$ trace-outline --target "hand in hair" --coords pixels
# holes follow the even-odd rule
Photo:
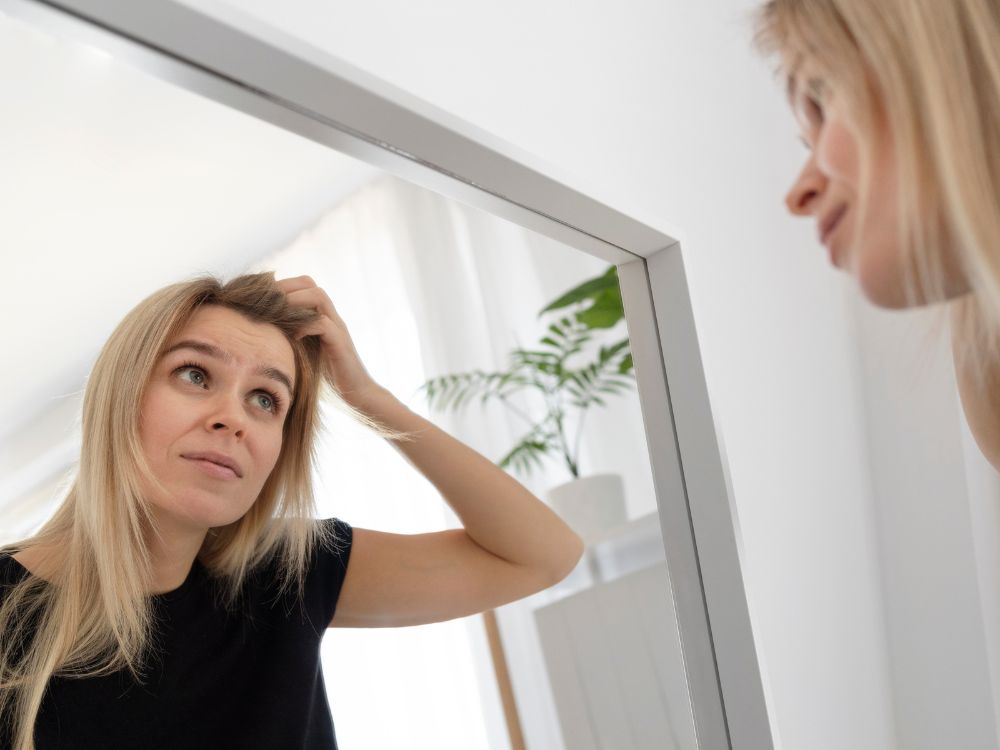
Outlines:
[[[379,387],[364,367],[346,326],[326,292],[309,276],[300,276],[276,281],[276,285],[286,296],[290,305],[313,309],[320,313],[320,317],[312,323],[306,325],[296,334],[296,338],[312,335],[320,337],[328,372],[333,385],[344,399],[353,406],[361,403],[365,394]]]
[[[532,595],[566,577],[580,561],[585,544],[556,514],[493,462],[420,416],[371,379],[358,357],[346,327],[326,293],[307,276],[275,282],[291,303],[320,312],[320,318],[302,328],[298,336],[319,335],[330,376],[347,404],[379,426],[380,433],[406,436],[390,442],[440,493],[465,527],[421,534],[395,534],[353,527],[350,561],[329,627],[403,627],[440,622],[481,612]]]

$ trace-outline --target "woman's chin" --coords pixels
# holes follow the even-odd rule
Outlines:
[[[878,242],[856,242],[844,248],[843,266],[857,281],[865,297],[873,304],[879,307],[898,310],[945,303],[969,293],[971,289],[964,272],[957,260],[946,254],[941,264],[939,289],[934,288],[934,284],[921,284],[914,260],[905,260],[913,255],[901,249],[892,237],[884,237]],[[908,277],[912,291],[908,293]]]
[[[176,498],[168,502],[155,503],[155,515],[160,523],[192,531],[202,531],[231,524],[237,521],[244,516],[250,506],[236,508],[219,496]]]
[[[908,298],[902,271],[891,264],[876,262],[862,252],[854,252],[857,248],[848,248],[846,269],[857,282],[864,297],[872,304],[881,308],[897,310],[924,305],[928,302],[920,297]]]

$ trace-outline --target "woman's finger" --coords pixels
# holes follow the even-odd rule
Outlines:
[[[333,303],[325,291],[318,287],[312,287],[286,292],[286,296],[291,304],[304,307],[313,308],[335,321],[342,323]]]
[[[322,335],[327,332],[325,326],[330,322],[325,316],[313,322],[302,326],[295,332],[295,338],[300,339],[306,336],[318,335]]]
[[[281,291],[287,294],[291,292],[315,287],[318,288],[316,282],[308,275],[293,277],[278,280],[274,283]]]

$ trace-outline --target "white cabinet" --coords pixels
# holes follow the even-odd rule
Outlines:
[[[559,598],[535,609],[534,613],[566,750],[697,750],[691,710],[666,564],[663,558],[658,524],[655,514],[622,527],[588,550],[585,566],[567,580],[570,584],[555,590]]]

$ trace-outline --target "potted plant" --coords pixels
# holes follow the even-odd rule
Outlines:
[[[483,405],[494,398],[527,424],[527,431],[510,451],[499,460],[498,465],[528,475],[547,458],[560,460],[573,479],[549,491],[549,499],[555,510],[585,539],[591,539],[601,531],[626,520],[622,480],[619,474],[580,476],[579,449],[585,417],[591,406],[606,406],[605,398],[626,392],[634,386],[633,363],[627,336],[606,345],[599,342],[625,317],[616,268],[612,265],[604,274],[581,283],[545,307],[538,315],[552,320],[535,349],[515,348],[510,352],[508,369],[497,372],[474,371],[431,378],[421,386],[432,409],[460,411],[476,396]],[[532,395],[540,406],[529,414],[510,401],[512,394],[524,392]],[[576,416],[576,431],[571,440],[566,426],[570,415]]]

